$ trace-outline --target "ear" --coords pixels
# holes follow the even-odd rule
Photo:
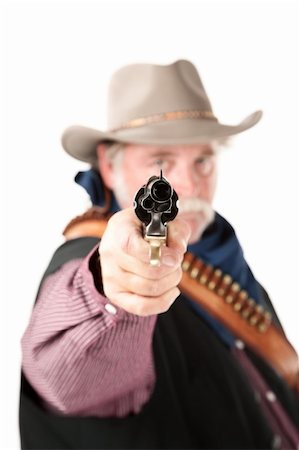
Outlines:
[[[107,157],[106,149],[106,145],[102,143],[98,145],[96,150],[97,154],[98,164],[98,169],[101,176],[103,180],[105,185],[112,190],[113,188],[113,167],[111,162]]]

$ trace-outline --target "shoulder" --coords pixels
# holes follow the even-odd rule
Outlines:
[[[51,260],[45,275],[55,272],[60,267],[64,264],[74,259],[85,258],[95,245],[99,242],[100,238],[104,232],[107,222],[111,214],[107,214],[102,208],[96,207],[91,207],[84,213],[74,218],[68,223],[63,232],[66,242],[59,247],[55,252]]]
[[[46,271],[45,276],[49,275],[57,270],[63,265],[68,262],[74,259],[83,258],[88,255],[88,254],[92,249],[99,241],[99,238],[95,237],[81,237],[67,241],[58,248],[55,252]]]

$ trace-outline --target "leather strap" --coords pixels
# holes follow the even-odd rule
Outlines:
[[[94,206],[90,208],[83,214],[76,217],[70,221],[68,225],[64,228],[63,234],[67,240],[74,239],[81,237],[96,237],[101,238],[106,228],[108,221],[112,214],[107,214],[103,208]]]
[[[220,321],[250,348],[261,357],[294,389],[299,393],[299,372],[298,357],[295,350],[288,341],[283,333],[271,320],[271,315],[265,311],[251,299],[246,296],[244,291],[237,288],[230,276],[213,269],[189,253],[186,253],[183,264],[183,276],[180,285],[181,291],[206,310],[211,316]],[[207,275],[210,270],[211,275]]]
[[[191,253],[186,253],[182,266],[183,270],[183,275],[179,286],[180,290],[207,311],[216,319],[220,321],[250,348],[261,357],[287,382],[290,387],[299,393],[299,370],[298,357],[295,350],[282,332],[271,322],[271,315],[249,298],[247,293],[228,275],[196,258]],[[92,207],[84,214],[75,218],[68,224],[63,233],[67,240],[82,237],[102,237],[107,224],[108,216],[100,208]]]

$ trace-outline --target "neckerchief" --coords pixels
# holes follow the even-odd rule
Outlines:
[[[205,231],[199,241],[189,246],[188,250],[207,264],[211,264],[215,268],[219,268],[223,273],[228,274],[244,289],[248,292],[249,296],[266,309],[266,306],[261,289],[254,276],[244,257],[243,251],[233,228],[226,219],[216,212],[214,221]],[[195,302],[191,301],[191,305],[194,310],[202,316],[228,346],[234,345],[235,339],[231,333],[227,329],[227,328],[211,316]]]
[[[254,299],[257,303],[265,307],[260,286],[255,279],[253,274],[244,257],[243,251],[233,228],[226,219],[216,212],[214,222],[206,229],[201,238],[197,243],[188,246],[188,250],[206,263],[211,264],[213,267],[221,269],[223,273],[227,273],[244,289],[248,291],[250,297]],[[75,181],[87,191],[94,206],[104,206],[104,192],[103,183],[99,174],[94,168],[84,172],[80,172],[75,176]],[[235,339],[227,328],[211,316],[196,303],[187,298],[188,302],[195,312],[201,316],[216,333],[224,343],[230,347],[234,345]],[[121,209],[120,208],[113,194],[109,211],[113,213]]]

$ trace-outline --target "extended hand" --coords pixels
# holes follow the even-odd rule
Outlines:
[[[166,312],[181,292],[177,287],[181,279],[182,274],[181,265],[186,248],[190,233],[188,226],[184,221],[178,218],[168,224],[168,231],[167,246],[162,246],[161,259],[161,264],[158,268],[149,265],[149,244],[143,239],[141,225],[132,208],[115,213],[109,221],[99,247],[103,286],[105,294],[113,304],[122,308],[128,312],[141,316],[146,316]]]

